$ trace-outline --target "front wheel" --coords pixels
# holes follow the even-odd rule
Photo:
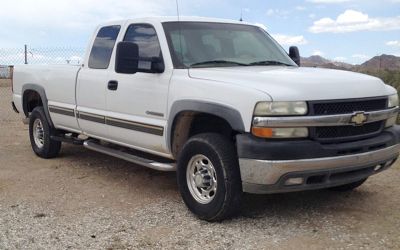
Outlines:
[[[51,158],[55,157],[59,154],[61,147],[61,142],[51,139],[51,135],[55,135],[55,131],[50,125],[46,118],[43,107],[39,106],[39,107],[34,108],[30,116],[29,125],[29,130],[30,140],[32,148],[36,155],[42,158]]]
[[[178,184],[182,198],[190,210],[200,218],[209,221],[220,221],[233,215],[239,210],[242,196],[242,189],[239,166],[233,143],[222,135],[210,133],[206,133],[197,135],[189,139],[182,151],[178,162],[177,175]]]

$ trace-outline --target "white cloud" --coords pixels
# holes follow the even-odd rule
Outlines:
[[[276,40],[282,45],[304,45],[308,43],[308,41],[301,35],[297,36],[293,36],[281,34],[272,34],[272,37]]]
[[[295,9],[299,11],[303,11],[307,9],[306,7],[302,6],[296,6]]]
[[[309,29],[310,32],[315,33],[331,32],[332,33],[341,33],[358,31],[373,30],[396,30],[400,29],[400,16],[395,17],[381,18],[371,18],[366,14],[358,11],[352,10],[347,10],[341,14],[334,20],[328,17],[323,18],[316,21],[313,24]]]
[[[38,0],[34,1],[28,0],[21,0],[19,1],[4,1],[1,6],[3,10],[8,10],[3,12],[0,17],[0,23],[6,23],[11,22],[31,26],[40,26],[44,28],[51,27],[58,27],[59,29],[68,28],[74,29],[79,28],[92,27],[107,20],[154,15],[162,15],[176,7],[171,6],[171,1],[165,0],[155,0],[151,1],[141,0],[124,1],[104,0],[100,2],[93,0],[77,1],[57,0],[59,1],[47,0]]]
[[[287,10],[277,9],[268,9],[266,13],[267,16],[272,16],[284,18],[287,18],[290,13],[291,12]]]
[[[393,40],[395,41],[390,41],[386,42],[386,45],[391,46],[395,46],[400,47],[400,40]]]
[[[275,14],[275,13],[274,9],[268,9],[266,13],[268,16],[271,16]]]
[[[312,13],[307,16],[311,19],[313,19],[317,16],[313,13]]]
[[[314,50],[312,53],[313,56],[323,56],[324,54],[325,53],[319,50]]]
[[[339,3],[349,2],[353,0],[306,0],[309,2],[316,3],[327,4],[334,3],[332,4]]]
[[[370,59],[372,57],[365,54],[354,54],[350,57],[352,57],[352,63],[356,63],[357,64],[362,63]]]
[[[72,44],[74,46],[85,46],[96,26],[110,20],[150,16],[176,15],[175,1],[169,0],[126,0],[122,1],[106,0],[99,1],[93,0],[37,0],[33,1],[29,0],[20,0],[16,1],[2,1],[1,6],[2,12],[0,16],[0,22],[2,25],[0,31],[0,47],[19,47],[25,43],[35,46],[44,46]],[[182,11],[181,14],[189,13],[189,4],[192,9],[194,4],[199,2],[202,6],[211,4],[211,0],[192,0],[188,1],[180,1]]]
[[[352,58],[363,60],[366,60],[371,58],[370,56],[363,54],[354,54],[353,53]]]
[[[338,56],[340,57],[336,57],[335,56],[334,61],[341,62],[345,61],[348,59],[346,57]]]

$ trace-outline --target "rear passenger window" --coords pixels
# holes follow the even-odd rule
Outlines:
[[[133,24],[129,26],[124,38],[124,41],[135,43],[138,45],[139,51],[139,58],[159,58],[162,60],[161,50],[157,35],[155,30],[152,25],[146,24]]]
[[[89,62],[88,64],[89,68],[98,69],[106,69],[108,68],[112,52],[118,35],[120,30],[120,25],[110,26],[102,27],[99,31],[97,35],[93,44],[89,58]]]

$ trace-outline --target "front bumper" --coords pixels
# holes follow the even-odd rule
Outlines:
[[[239,161],[243,188],[243,192],[254,193],[271,193],[288,192],[323,188],[341,185],[360,180],[389,168],[396,160],[400,151],[400,126],[395,126],[385,131],[379,136],[369,139],[355,142],[324,145],[317,142],[307,140],[299,141],[262,141],[249,135],[241,135],[237,137]],[[302,182],[296,185],[288,185],[288,179],[302,179]]]

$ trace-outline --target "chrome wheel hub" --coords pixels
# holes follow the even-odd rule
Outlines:
[[[43,125],[40,119],[36,119],[33,124],[33,135],[34,141],[36,145],[38,148],[42,148],[44,145],[44,132]]]
[[[212,163],[206,156],[200,154],[192,157],[188,164],[186,176],[187,178],[187,184],[190,192],[194,199],[200,203],[207,204],[211,202],[214,198],[216,194],[217,188],[217,179],[216,172]]]

